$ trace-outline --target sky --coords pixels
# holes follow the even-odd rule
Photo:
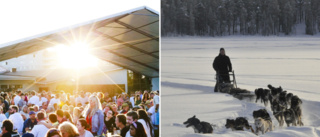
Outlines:
[[[33,36],[63,28],[88,21],[111,15],[143,6],[146,6],[152,9],[158,13],[160,13],[160,0],[27,0],[29,1],[21,0],[12,0],[8,1],[0,1],[0,45]]]

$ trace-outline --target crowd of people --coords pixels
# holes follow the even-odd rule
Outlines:
[[[1,92],[0,101],[0,123],[1,129],[0,137],[84,137],[103,136],[108,137],[112,135],[118,135],[122,137],[159,137],[159,91],[137,91],[129,95],[125,93],[116,94],[115,96],[111,97],[108,92],[93,92],[95,93],[81,91],[74,94],[65,93],[64,91],[49,92],[43,91],[39,92],[33,91],[24,92],[17,90],[18,91],[6,92]]]

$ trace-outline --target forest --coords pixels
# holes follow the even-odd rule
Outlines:
[[[237,35],[261,35],[265,36],[274,35],[282,35],[280,34],[289,35],[296,34],[296,27],[301,23],[305,28],[305,34],[310,35],[314,35],[320,32],[320,0],[161,0],[161,36],[214,36]]]

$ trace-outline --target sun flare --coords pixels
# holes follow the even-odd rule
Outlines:
[[[59,67],[66,68],[81,69],[86,68],[93,67],[97,66],[98,62],[98,59],[91,54],[90,51],[90,47],[87,45],[83,43],[76,43],[74,44],[69,46],[65,45],[58,45],[52,48],[50,48],[46,49],[50,52],[55,52],[57,64]]]

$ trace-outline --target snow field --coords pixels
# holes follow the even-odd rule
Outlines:
[[[266,108],[271,116],[273,123],[275,126],[275,131],[269,132],[261,136],[320,136],[320,104],[319,100],[320,96],[319,86],[320,78],[320,44],[320,38],[316,37],[232,37],[210,38],[162,38],[161,75],[162,96],[161,136],[179,136],[186,137],[219,136],[257,136],[249,131],[233,131],[224,127],[226,119],[231,118],[233,119],[240,116],[247,117],[250,125],[254,126],[252,112],[262,108]],[[265,107],[261,102],[256,103],[245,101],[241,101],[227,94],[213,92],[215,82],[214,77],[215,73],[212,68],[212,61],[218,54],[220,47],[224,47],[228,56],[230,57],[236,76],[238,87],[252,91],[257,88],[267,88],[267,84],[271,84],[276,87],[281,86],[285,90],[299,96],[303,100],[302,109],[304,127],[285,127],[280,128],[270,109],[270,104]],[[202,121],[206,121],[215,125],[213,134],[195,134],[192,128],[186,128],[181,124],[194,115]]]

